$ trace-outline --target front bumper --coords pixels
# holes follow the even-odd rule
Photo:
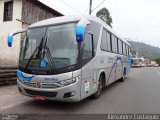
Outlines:
[[[41,96],[45,97],[46,100],[60,101],[71,102],[77,102],[81,100],[81,96],[80,91],[81,82],[80,80],[70,85],[62,87],[56,88],[41,88],[31,87],[24,84],[18,80],[17,79],[17,84],[19,91],[22,95],[25,95],[31,97]],[[72,93],[72,96],[68,95],[71,93]]]

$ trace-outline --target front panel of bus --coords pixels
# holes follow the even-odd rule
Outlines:
[[[19,70],[17,71],[18,79],[18,88],[21,93],[28,96],[34,97],[37,99],[47,99],[63,101],[79,101],[83,98],[81,95],[82,90],[81,85],[83,79],[87,79],[93,76],[93,72],[86,73],[82,77],[82,72],[81,68],[94,58],[98,36],[97,33],[98,29],[91,31],[87,30],[89,24],[83,27],[84,32],[82,29],[78,29],[78,31],[83,32],[82,36],[77,36],[77,28],[78,22],[67,23],[55,25],[37,27],[35,28],[29,28],[26,33],[21,49],[19,61]],[[83,91],[87,92],[88,87],[86,82],[86,85]],[[83,37],[80,40],[79,37]]]

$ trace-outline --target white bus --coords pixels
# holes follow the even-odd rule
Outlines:
[[[141,67],[145,67],[145,63],[143,58],[132,58],[132,67],[139,67],[137,68]]]
[[[17,73],[17,82],[18,88],[21,94],[32,97],[39,100],[51,100],[60,101],[77,102],[91,95],[94,98],[98,98],[101,94],[104,88],[117,80],[123,81],[125,76],[129,73],[131,65],[130,49],[130,45],[125,41],[118,36],[115,32],[102,21],[99,18],[91,16],[64,16],[55,18],[44,20],[31,25],[27,30],[16,30],[11,33],[8,37],[8,46],[11,47],[12,45],[13,36],[19,33],[25,32],[26,34],[21,47],[19,61],[19,65]]]

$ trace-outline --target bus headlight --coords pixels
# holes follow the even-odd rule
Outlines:
[[[58,82],[60,84],[65,86],[68,85],[72,84],[80,80],[82,78],[79,76],[77,77],[73,77],[75,78],[65,80]]]

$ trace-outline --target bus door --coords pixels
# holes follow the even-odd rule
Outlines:
[[[94,77],[93,73],[94,75],[93,71],[94,61],[92,61],[94,55],[93,50],[94,52],[93,47],[93,35],[88,33],[86,33],[85,36],[85,40],[83,42],[83,51],[82,60],[85,65],[84,66],[82,69],[82,78],[81,93],[81,98],[84,98],[92,94],[94,90],[92,89],[94,89],[93,86],[93,75]]]

